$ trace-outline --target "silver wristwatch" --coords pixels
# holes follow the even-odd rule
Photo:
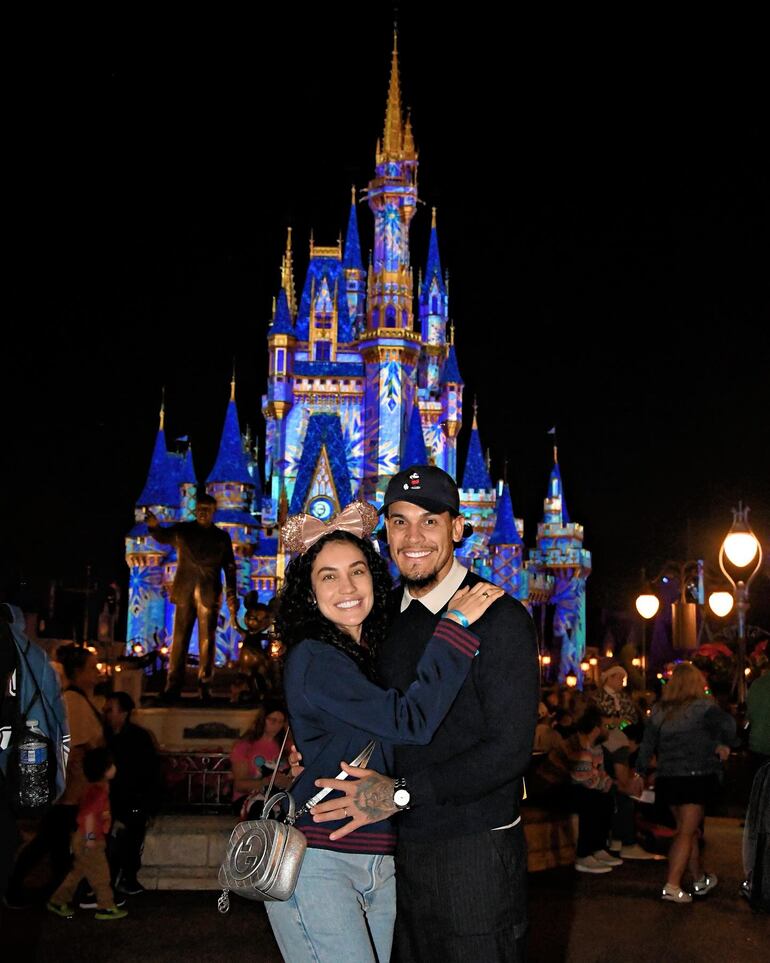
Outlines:
[[[399,811],[410,809],[411,797],[410,793],[406,786],[406,780],[403,776],[394,780],[393,797],[394,804]]]

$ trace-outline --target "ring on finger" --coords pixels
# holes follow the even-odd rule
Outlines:
[[[489,597],[489,593],[486,591],[484,591],[481,593],[482,597],[487,598]]]

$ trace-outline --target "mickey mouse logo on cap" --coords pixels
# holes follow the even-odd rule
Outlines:
[[[420,490],[421,486],[421,481],[420,476],[418,472],[413,472],[409,477],[408,483],[403,486],[404,490]]]

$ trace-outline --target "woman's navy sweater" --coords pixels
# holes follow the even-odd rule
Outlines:
[[[291,792],[299,808],[318,791],[314,780],[338,775],[341,761],[350,762],[373,739],[377,741],[368,766],[380,772],[393,772],[392,744],[427,745],[455,699],[469,671],[479,643],[477,636],[452,620],[441,619],[418,664],[416,678],[402,695],[397,689],[384,690],[369,680],[350,657],[329,643],[306,639],[290,651],[283,679],[293,736],[305,768]],[[388,819],[361,828],[337,841],[330,841],[328,835],[348,820],[316,824],[309,813],[298,820],[297,827],[305,833],[310,847],[354,853],[389,854],[395,849],[395,831]]]

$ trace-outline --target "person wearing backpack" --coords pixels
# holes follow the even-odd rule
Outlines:
[[[25,634],[23,613],[18,607],[0,602],[0,837],[4,843],[0,847],[0,895],[5,894],[18,841],[16,819],[20,814],[44,816],[65,790],[69,735],[66,712],[57,675],[43,649],[31,642]],[[37,722],[36,731],[44,737],[48,745],[48,799],[34,811],[29,811],[19,803],[18,745],[27,731],[27,721]]]
[[[50,854],[53,873],[52,883],[54,889],[68,873],[71,865],[70,838],[76,827],[78,803],[87,785],[82,763],[87,750],[105,745],[105,735],[101,715],[92,702],[95,686],[99,680],[95,654],[89,649],[72,643],[57,648],[57,658],[63,667],[67,684],[62,698],[70,731],[69,743],[70,749],[63,792],[43,818],[36,836],[20,853],[8,887],[6,899],[11,906],[24,905],[23,890],[25,878],[44,855]]]

